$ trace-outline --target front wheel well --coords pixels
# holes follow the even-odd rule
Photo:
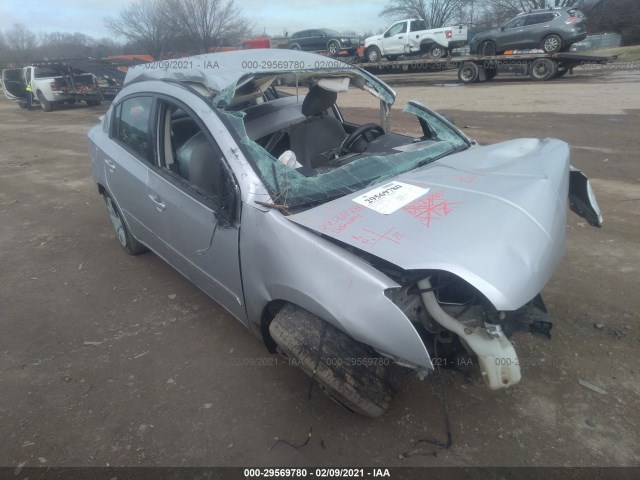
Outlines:
[[[288,302],[281,300],[272,300],[263,308],[260,323],[260,332],[264,343],[270,353],[277,353],[277,345],[271,336],[269,329],[272,320],[277,314]]]

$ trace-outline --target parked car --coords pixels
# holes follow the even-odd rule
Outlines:
[[[360,41],[359,37],[355,36],[343,35],[333,29],[313,29],[300,31],[292,34],[287,43],[287,47],[293,50],[314,51],[325,51],[332,56],[338,56],[341,51],[346,51],[350,55],[354,55],[359,47]]]
[[[474,36],[470,44],[470,53],[490,56],[514,49],[540,49],[547,53],[555,53],[569,50],[571,45],[587,38],[586,19],[581,11],[573,7],[565,8],[534,10],[518,15],[499,28],[482,32]]]
[[[103,98],[95,76],[90,73],[79,73],[70,68],[63,65],[52,65],[50,66],[31,66],[15,69],[3,69],[2,74],[2,82],[4,94],[8,99],[17,101],[21,108],[25,108],[27,104],[26,95],[26,84],[31,83],[33,94],[33,105],[40,105],[44,111],[49,112],[57,105],[79,101],[85,101],[88,106],[99,106]]]
[[[387,84],[360,68],[315,54],[277,50],[256,50],[211,54],[181,59],[180,66],[148,65],[129,69],[123,88],[99,123],[88,134],[92,173],[121,247],[131,256],[152,250],[209,295],[262,340],[270,352],[283,352],[351,411],[377,417],[387,409],[399,371],[413,371],[425,377],[438,365],[473,362],[490,389],[506,388],[520,382],[519,360],[510,339],[517,331],[549,336],[551,323],[540,294],[564,254],[567,205],[598,227],[602,219],[587,177],[569,165],[569,146],[560,140],[527,138],[481,147],[442,116],[413,100],[406,107],[422,133],[418,135],[397,134],[380,124],[347,122],[336,104],[338,97],[367,91],[387,114],[397,95]]]
[[[439,58],[447,56],[451,49],[461,47],[467,43],[467,27],[462,25],[427,29],[425,20],[415,19],[400,20],[393,24],[382,34],[366,38],[364,46],[366,59],[370,62],[378,62],[383,56],[392,61],[401,56],[405,56],[425,54],[433,58]]]

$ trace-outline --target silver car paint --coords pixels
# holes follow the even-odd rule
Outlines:
[[[354,199],[374,186],[287,218],[304,226],[368,252],[406,270],[442,270],[454,273],[476,287],[500,310],[515,310],[534,298],[548,281],[564,252],[565,226],[567,203],[569,150],[567,144],[558,140],[522,139],[468,150],[444,158],[424,168],[399,175],[395,180],[430,189],[426,195],[387,216],[365,207],[354,212]],[[327,220],[341,214],[346,220],[336,228],[324,228]]]
[[[398,285],[359,258],[284,218],[281,213],[259,206],[256,201],[270,200],[268,193],[217,115],[201,100],[180,86],[156,81],[130,85],[114,100],[114,104],[127,95],[149,91],[170,95],[186,104],[198,114],[221,147],[239,185],[242,201],[241,227],[214,230],[211,251],[227,264],[223,268],[200,258],[195,251],[204,245],[191,243],[191,250],[181,250],[177,236],[165,237],[167,229],[157,225],[151,234],[150,222],[141,217],[154,216],[155,202],[147,196],[158,192],[153,189],[155,173],[106,136],[101,126],[94,127],[88,135],[98,149],[91,148],[94,180],[109,190],[130,228],[136,224],[135,235],[157,254],[219,302],[233,315],[257,333],[264,308],[272,300],[282,300],[294,303],[330,322],[357,340],[369,344],[383,353],[407,360],[423,367],[432,368],[428,352],[416,330],[401,310],[384,294],[385,290]],[[133,170],[138,183],[136,192],[117,188],[118,194],[110,190],[106,168],[102,167],[105,151],[110,152],[109,156],[118,158],[118,170]],[[163,192],[166,208],[178,212],[197,206],[189,196],[177,194],[173,201]],[[210,211],[210,218],[203,212],[193,227],[202,231],[212,230],[215,215]],[[239,228],[239,266],[230,260],[238,250],[229,237],[237,233]],[[186,230],[176,226],[177,232],[185,234]],[[238,291],[241,270],[242,290]],[[217,290],[213,288],[217,281],[221,284]],[[234,304],[235,299],[242,303]]]

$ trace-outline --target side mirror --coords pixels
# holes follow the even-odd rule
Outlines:
[[[387,38],[390,36],[389,31],[388,31],[384,33],[384,37]]]

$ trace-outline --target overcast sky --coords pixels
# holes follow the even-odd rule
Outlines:
[[[236,0],[236,4],[241,7],[246,16],[254,21],[257,35],[265,30],[267,34],[279,35],[286,31],[290,33],[307,28],[332,28],[340,31],[351,30],[358,32],[371,31],[375,32],[389,23],[387,19],[377,16],[388,0],[375,0],[348,2],[341,0],[300,0],[293,2],[289,0]],[[116,16],[123,6],[130,4],[133,0],[0,0],[0,30],[6,31],[15,23],[23,23],[34,31],[54,32],[59,31],[72,33],[79,32],[98,38],[113,35],[104,28],[103,19],[107,16]]]

